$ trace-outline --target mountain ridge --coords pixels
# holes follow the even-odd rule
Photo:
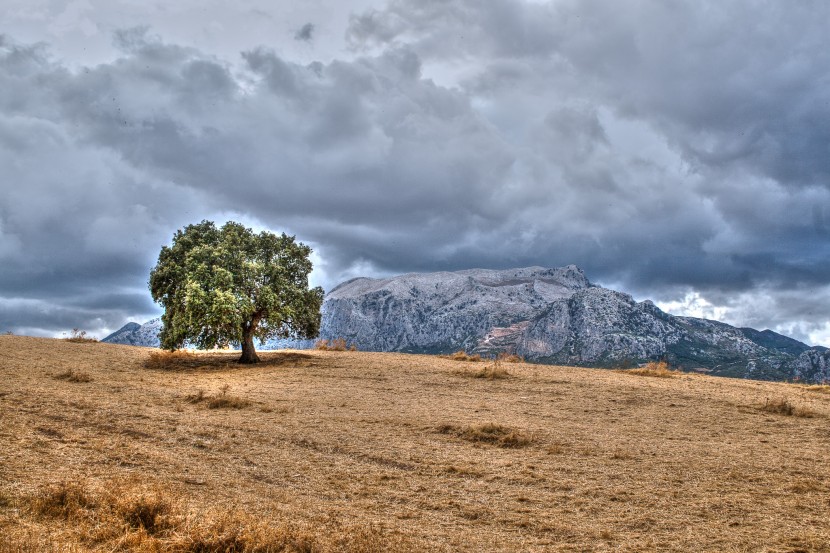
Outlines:
[[[321,339],[343,338],[362,350],[419,353],[447,353],[461,349],[490,356],[503,352],[515,353],[535,362],[570,365],[609,367],[629,366],[656,359],[666,359],[676,367],[715,375],[773,380],[830,381],[830,352],[823,347],[813,347],[770,330],[741,329],[718,321],[666,314],[649,300],[637,302],[630,295],[592,284],[578,266],[572,265],[558,268],[530,267],[503,270],[473,269],[452,272],[412,273],[386,278],[357,277],[336,285],[327,295],[322,310]],[[103,341],[157,346],[158,318],[149,327],[130,330],[126,326]],[[311,347],[312,341],[296,342],[281,340],[261,344],[260,348]]]

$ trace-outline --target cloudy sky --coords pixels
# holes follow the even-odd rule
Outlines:
[[[736,325],[773,329],[814,344],[830,345],[830,45],[826,33],[830,2],[607,0],[356,0],[352,1],[214,0],[0,0],[0,332],[53,336],[77,326],[101,337],[130,320],[142,322],[161,313],[147,292],[148,272],[176,229],[201,220],[237,220],[255,228],[289,232],[315,248],[315,281],[328,289],[344,278],[422,271],[578,264],[594,282],[652,300],[673,313],[713,317]]]

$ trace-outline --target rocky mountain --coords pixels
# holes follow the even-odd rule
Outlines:
[[[329,292],[324,303],[321,337],[329,339],[342,337],[362,350],[428,353],[447,353],[461,349],[490,356],[506,350],[536,362],[591,366],[629,366],[653,359],[665,358],[674,366],[716,375],[775,380],[798,379],[807,382],[830,382],[830,354],[825,348],[815,348],[774,332],[735,327],[715,321],[666,314],[649,301],[635,302],[631,296],[591,284],[579,267],[571,265],[561,268],[534,267],[508,270],[473,270],[404,275],[383,279],[359,278],[344,282]],[[133,340],[134,344],[152,345],[152,329],[126,327],[105,341]],[[264,348],[311,345],[284,342],[264,344]]]
[[[160,343],[159,338],[159,333],[162,328],[162,323],[160,318],[155,318],[141,325],[134,322],[129,322],[121,328],[103,339],[103,342],[149,347],[159,347]]]

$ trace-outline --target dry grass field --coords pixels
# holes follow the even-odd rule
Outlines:
[[[500,378],[481,377],[484,364],[425,356],[336,351],[263,352],[260,366],[235,366],[235,354],[154,356],[150,349],[0,335],[0,551],[200,551],[470,551],[830,551],[830,396],[826,388],[671,374],[658,378],[644,374],[513,363],[501,365]]]

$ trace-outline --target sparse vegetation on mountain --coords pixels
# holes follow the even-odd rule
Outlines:
[[[241,344],[242,353],[238,363],[255,363],[259,360],[254,345],[254,338],[265,340],[277,337],[294,338],[314,338],[319,332],[323,292],[321,288],[309,288],[308,277],[312,269],[309,247],[284,234],[280,236],[264,231],[258,234],[238,223],[228,222],[220,228],[208,220],[175,232],[172,245],[162,247],[157,264],[151,272],[149,284],[153,299],[165,307],[160,338],[162,348],[173,350],[183,347],[187,341],[201,348],[226,347],[232,343]]]

